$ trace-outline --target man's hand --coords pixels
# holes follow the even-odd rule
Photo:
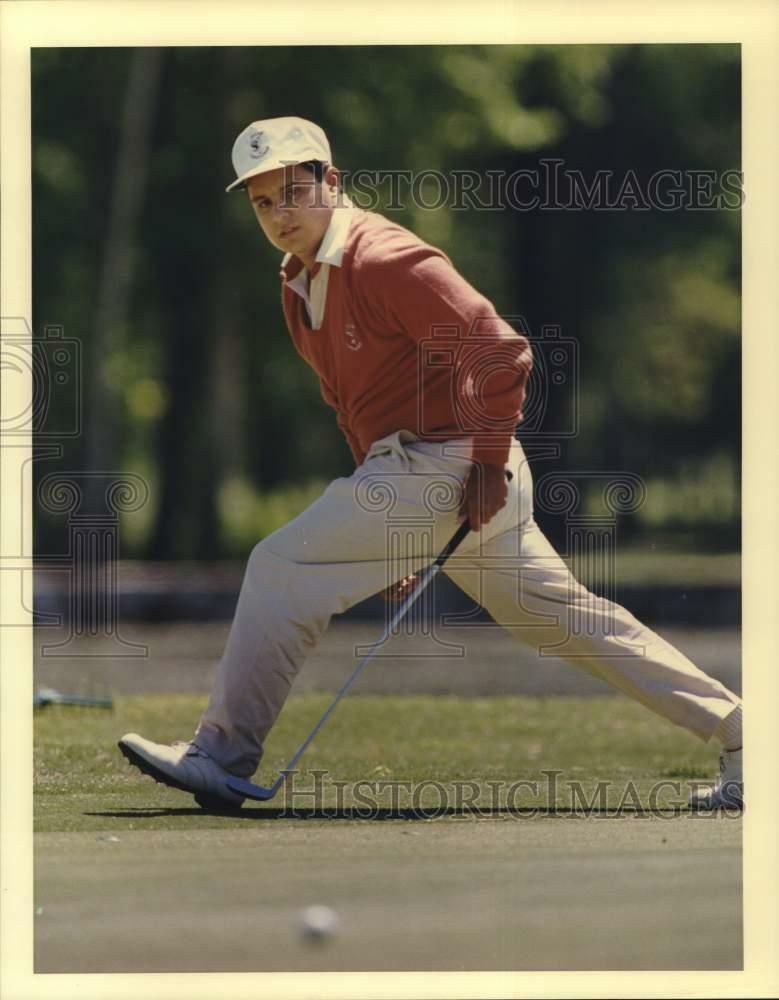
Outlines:
[[[467,518],[473,531],[478,531],[492,519],[506,504],[508,497],[508,480],[512,479],[512,474],[502,466],[486,464],[473,465],[465,484],[463,498],[459,511],[460,516]],[[386,601],[399,602],[407,598],[419,581],[419,576],[412,574],[398,581],[380,593]]]
[[[493,518],[506,504],[508,497],[507,472],[503,465],[476,464],[472,468],[466,481],[461,505],[459,511],[460,515],[468,518],[472,530],[477,532]]]

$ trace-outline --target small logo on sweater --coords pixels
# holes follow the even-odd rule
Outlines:
[[[352,323],[347,323],[345,327],[345,336],[349,349],[356,351],[362,347],[362,343],[357,334],[355,325]]]

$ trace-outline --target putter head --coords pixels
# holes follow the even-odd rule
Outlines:
[[[227,784],[231,791],[250,799],[261,801],[265,801],[274,797],[278,789],[280,782],[269,788],[257,785],[245,779],[237,777],[231,777],[227,780]]]

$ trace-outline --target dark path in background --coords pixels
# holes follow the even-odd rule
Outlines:
[[[646,552],[620,554],[616,566],[616,600],[643,621],[677,625],[739,627],[741,614],[739,558],[737,554],[688,555]],[[243,562],[197,563],[187,561],[166,563],[120,562],[117,568],[119,617],[128,622],[230,621],[233,617],[245,566]],[[67,573],[40,564],[35,571],[35,611],[40,615],[68,616],[72,603]],[[492,620],[444,575],[436,580],[434,588],[435,615],[458,614],[484,622]],[[349,621],[384,618],[384,600],[377,595],[355,606],[342,617]],[[602,580],[580,579],[598,595],[607,591]]]
[[[535,650],[515,640],[503,630],[493,625],[487,627],[441,628],[433,635],[395,636],[385,652],[380,649],[355,686],[355,693],[422,693],[472,695],[516,694],[535,695],[603,695],[613,689],[557,658],[539,658]],[[147,647],[146,656],[132,656],[136,649],[103,639],[74,641],[68,648],[55,646],[68,636],[62,629],[38,628],[35,635],[35,683],[61,690],[88,694],[160,692],[207,692],[229,631],[229,623],[177,623],[152,625],[127,622],[120,627],[120,639]],[[294,686],[295,693],[336,690],[356,664],[355,649],[376,641],[383,627],[381,622],[335,620],[300,672]],[[706,671],[740,694],[741,688],[741,643],[738,629],[660,628],[658,632]]]

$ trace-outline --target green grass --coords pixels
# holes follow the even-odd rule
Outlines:
[[[612,783],[600,805],[637,804],[627,784],[632,781],[639,800],[646,805],[653,784],[661,780],[682,782],[682,790],[665,789],[656,802],[671,806],[686,800],[686,780],[711,778],[715,770],[714,749],[622,697],[582,698],[375,696],[354,696],[341,705],[303,759],[292,804],[306,809],[313,820],[326,818],[312,810],[313,771],[326,770],[320,804],[326,811],[360,804],[358,782],[396,781],[441,782],[452,795],[454,782],[475,781],[478,786],[474,802],[486,808],[493,804],[532,807],[576,805],[565,782],[581,782],[582,793],[590,800],[598,782]],[[134,730],[151,739],[166,742],[190,736],[206,699],[191,695],[118,697],[113,713],[53,706],[37,712],[35,722],[35,830],[48,832],[135,829],[202,829],[240,825],[263,810],[285,806],[283,795],[265,806],[254,803],[239,816],[223,816],[197,812],[189,795],[159,786],[126,764],[116,748],[117,737]],[[329,696],[316,694],[291,697],[269,741],[257,781],[271,782],[324,710]],[[441,794],[431,785],[415,800],[401,788],[395,801],[401,807],[436,807]],[[508,803],[506,787],[520,779],[542,782],[538,790],[523,786]],[[560,771],[553,803],[542,771]],[[389,809],[393,802],[390,789],[374,793],[374,802]],[[506,782],[497,791],[489,782]],[[338,792],[332,782],[347,783]]]

